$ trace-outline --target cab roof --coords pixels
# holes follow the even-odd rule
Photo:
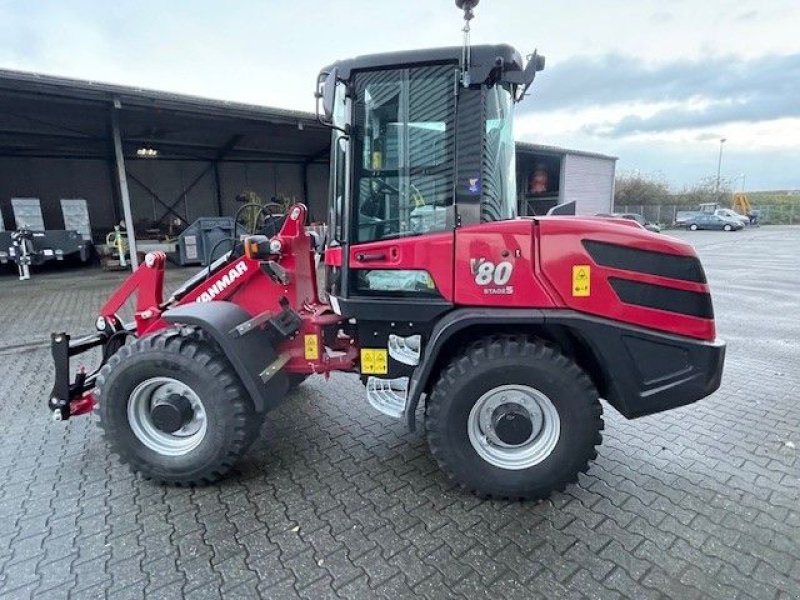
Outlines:
[[[387,68],[438,63],[460,63],[463,50],[461,46],[402,51],[365,55],[337,61],[322,69],[321,73],[328,73],[336,67],[338,77],[346,80],[350,79],[351,73],[358,70],[374,70]],[[479,83],[485,81],[496,64],[498,59],[502,59],[506,72],[521,72],[525,66],[521,54],[512,46],[505,44],[494,45],[476,45],[470,47],[470,76],[472,81]]]

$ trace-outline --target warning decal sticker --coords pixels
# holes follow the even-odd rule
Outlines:
[[[304,356],[306,360],[311,360],[315,361],[319,359],[319,354],[318,339],[316,334],[306,334],[304,337]]]
[[[376,375],[388,373],[388,351],[385,349],[361,349],[361,374],[372,374]]]
[[[590,275],[591,269],[589,265],[574,265],[572,268],[572,295],[575,297],[587,297],[591,295],[590,284]]]

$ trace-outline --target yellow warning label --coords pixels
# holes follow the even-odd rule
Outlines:
[[[572,268],[572,295],[575,297],[587,297],[591,295],[590,284],[590,277],[591,269],[589,265],[574,265]]]
[[[318,337],[316,334],[306,334],[304,337],[304,356],[306,360],[318,360],[319,356]]]
[[[388,353],[386,349],[361,349],[361,374],[388,374]]]

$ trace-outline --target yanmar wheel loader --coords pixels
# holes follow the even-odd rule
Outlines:
[[[164,300],[165,255],[154,251],[101,308],[94,334],[76,340],[62,332],[51,336],[56,381],[48,402],[55,421],[95,411],[108,443],[124,462],[147,478],[176,485],[203,485],[222,478],[249,448],[268,413],[305,377],[343,371],[361,376],[369,405],[412,428],[422,418],[431,452],[445,473],[463,488],[482,496],[535,499],[565,488],[595,458],[603,427],[601,397],[629,420],[692,403],[714,392],[721,383],[725,346],[716,336],[711,297],[703,269],[690,244],[651,232],[632,221],[572,216],[517,218],[513,110],[545,63],[536,53],[525,63],[518,51],[507,45],[469,45],[469,20],[477,0],[457,0],[466,17],[465,46],[362,56],[325,66],[318,80],[318,113],[332,131],[328,231],[323,240],[308,233],[306,207],[294,204],[276,235],[250,235]],[[95,373],[79,372],[70,383],[70,358],[101,345],[103,362]],[[124,323],[117,314],[130,297],[135,297],[135,321]],[[325,265],[324,287],[318,290],[317,265]]]

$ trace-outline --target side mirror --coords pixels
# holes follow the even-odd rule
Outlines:
[[[317,82],[317,89],[315,93],[317,120],[324,126],[342,131],[345,135],[349,135],[349,124],[342,127],[333,124],[335,105],[336,85],[341,81],[338,77],[338,71],[335,66],[328,72],[322,72],[318,75]],[[320,100],[322,105],[322,114],[320,114]]]
[[[537,72],[543,71],[545,67],[545,57],[534,52],[531,56],[523,72],[523,85],[529,86],[535,78]]]
[[[335,66],[327,75],[322,85],[322,101],[323,113],[327,121],[331,121],[333,117],[335,91],[337,80],[337,69]]]
[[[531,86],[538,72],[543,71],[545,67],[545,57],[534,51],[533,55],[531,55],[522,73],[522,90],[517,95],[515,99],[516,102],[520,102],[525,96],[528,90]]]

